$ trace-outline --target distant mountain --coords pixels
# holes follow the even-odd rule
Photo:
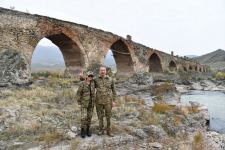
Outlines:
[[[37,46],[34,51],[32,58],[31,69],[32,71],[55,70],[64,70],[65,68],[65,64],[63,56],[60,50],[57,46],[47,46],[37,45]],[[112,70],[116,71],[116,64],[113,56],[112,51],[109,51],[106,56],[103,64],[109,67],[113,69]]]
[[[196,60],[203,64],[209,65],[210,66],[212,70],[216,71],[217,70],[224,70],[225,72],[225,51],[221,49],[219,49],[215,51],[201,56],[194,58]]]
[[[186,55],[186,57],[191,58],[199,57],[196,55]]]
[[[104,65],[111,68],[112,70],[116,72],[116,64],[115,60],[113,56],[113,54],[111,50],[109,50],[106,56],[104,61]]]
[[[64,70],[65,68],[65,64],[63,56],[59,48],[55,46],[47,46],[37,45],[37,46],[34,51],[32,58],[31,69],[32,71],[47,70],[59,70],[57,69]]]

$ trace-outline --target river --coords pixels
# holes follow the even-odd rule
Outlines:
[[[181,102],[184,104],[189,104],[189,101],[195,101],[201,103],[199,104],[203,104],[208,107],[208,109],[210,117],[210,130],[213,130],[221,133],[225,133],[225,94],[221,92],[213,91],[191,91],[191,92],[184,94],[181,97]]]

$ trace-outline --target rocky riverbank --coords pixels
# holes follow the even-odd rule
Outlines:
[[[55,77],[40,78],[38,77],[34,80],[33,84],[26,87],[19,87],[1,88],[0,93],[0,149],[55,149],[111,149],[160,149],[164,150],[197,149],[224,149],[224,135],[216,133],[211,131],[207,131],[207,127],[205,117],[201,107],[195,105],[189,106],[182,106],[179,102],[180,92],[175,84],[167,82],[154,82],[150,76],[145,78],[138,76],[125,80],[118,80],[116,85],[118,93],[117,105],[113,108],[112,129],[115,137],[97,136],[98,124],[96,113],[94,113],[92,129],[93,133],[92,137],[84,139],[79,138],[80,111],[79,107],[75,99],[75,95],[78,85],[74,80]]]
[[[191,90],[195,90],[210,91],[220,91],[225,93],[225,83],[223,81],[209,80],[200,80],[202,81],[189,82],[191,83],[187,85],[177,84],[176,85],[177,90],[181,93],[185,93]]]

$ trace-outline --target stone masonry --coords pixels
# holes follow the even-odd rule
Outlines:
[[[111,49],[117,65],[117,76],[129,76],[134,73],[147,72],[166,72],[188,71],[205,72],[210,71],[208,67],[184,58],[168,54],[148,47],[134,42],[132,41],[132,37],[128,35],[127,39],[109,32],[70,22],[56,19],[44,16],[29,14],[2,8],[0,8],[0,84],[18,84],[28,82],[30,78],[30,70],[32,54],[39,41],[45,37],[50,40],[59,47],[62,52],[66,66],[66,71],[68,72],[77,73],[80,68],[87,68],[94,64],[103,64],[104,59],[109,49]]]

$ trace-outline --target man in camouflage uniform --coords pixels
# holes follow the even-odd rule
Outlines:
[[[85,135],[89,136],[90,138],[91,134],[90,128],[93,111],[94,106],[95,92],[95,87],[94,83],[92,79],[93,79],[93,73],[89,72],[88,71],[87,76],[84,81],[82,81],[78,89],[77,94],[77,100],[79,105],[81,105],[81,137],[84,138],[85,138]]]
[[[103,127],[104,126],[103,121],[103,117],[106,116],[107,126],[106,131],[107,129],[107,134],[108,136],[112,136],[111,131],[111,124],[110,120],[111,118],[111,114],[112,106],[113,106],[115,102],[116,94],[115,87],[113,79],[107,76],[106,75],[106,68],[104,67],[100,67],[99,72],[99,77],[98,77],[93,81],[95,81],[96,95],[96,108],[99,121],[99,135],[104,134]]]

